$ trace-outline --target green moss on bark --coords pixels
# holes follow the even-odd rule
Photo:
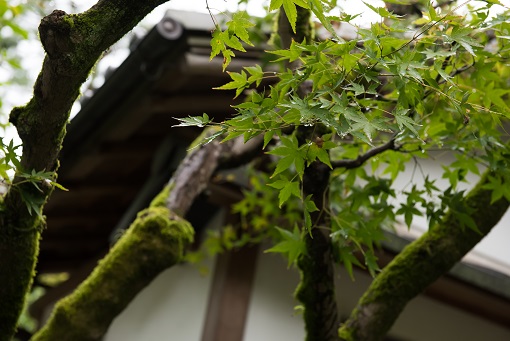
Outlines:
[[[169,184],[167,184],[163,189],[151,202],[150,206],[153,207],[166,207],[166,203],[171,190],[173,186]]]
[[[4,266],[2,266],[2,284],[0,288],[0,295],[3,299],[0,309],[0,341],[10,341],[15,331],[18,319],[23,309],[25,302],[26,294],[30,289],[33,277],[35,273],[35,255],[38,254],[39,242],[39,232],[36,230],[32,230],[24,233],[0,233],[0,252]]]
[[[164,0],[110,0],[100,1],[88,11],[75,15],[68,15],[61,11],[55,11],[43,19],[39,27],[39,34],[46,53],[42,68],[34,86],[33,98],[24,106],[15,108],[10,115],[10,120],[18,130],[23,143],[23,153],[21,159],[22,171],[56,171],[58,167],[58,156],[60,152],[71,107],[79,94],[79,88],[102,53],[130,30]],[[19,193],[11,189],[4,202],[5,211],[0,212],[0,274],[6,279],[0,289],[0,301],[2,305],[0,319],[0,340],[10,340],[31,282],[38,252],[39,234],[43,221],[30,215],[20,198]],[[49,193],[43,193],[38,201],[41,211]]]
[[[296,298],[302,303],[307,341],[331,341],[339,339],[336,333],[338,322],[338,316],[335,295],[333,267],[333,260],[331,252],[330,239],[320,228],[313,226],[310,236],[307,232],[303,236],[306,252],[298,258],[298,266],[301,275],[301,279],[295,294]],[[281,40],[282,49],[289,48],[293,40],[299,43],[310,42],[312,38],[311,11],[297,6],[296,32],[294,33],[290,24],[282,8],[278,17],[278,34]],[[329,180],[330,169],[321,162],[315,162],[306,168],[303,180],[303,189],[305,196],[311,194],[316,205],[320,212],[327,205],[323,201]],[[321,127],[314,126],[313,128],[299,127],[297,135],[300,144],[304,144],[306,139],[311,139],[310,135],[316,128],[321,129]],[[324,219],[325,215],[321,215],[316,212],[312,214],[312,221],[321,227],[329,225]],[[296,92],[299,97],[306,97],[311,89],[306,82],[302,82]],[[297,69],[301,66],[299,59],[285,66],[291,69]]]
[[[33,337],[32,341],[47,341],[62,340],[85,341],[99,340],[106,331],[112,320],[130,303],[133,298],[163,270],[179,262],[182,258],[186,246],[192,242],[194,231],[188,222],[175,215],[163,206],[152,206],[139,213],[136,220],[110,252],[99,264],[86,281],[82,283],[75,292],[58,302],[50,319],[46,326]]]
[[[319,228],[314,228],[311,236],[307,234],[303,236],[306,246],[307,253],[300,256],[298,260],[298,266],[300,270],[301,278],[300,282],[296,290],[295,296],[302,304],[304,309],[303,316],[305,322],[306,336],[306,341],[318,341],[337,340],[336,329],[339,323],[335,298],[334,276],[329,238],[323,234]]]
[[[45,222],[34,212],[30,215],[20,198],[18,190],[8,193],[2,205],[2,213],[0,219],[0,270],[2,274],[2,285],[0,285],[0,295],[2,302],[0,309],[0,341],[10,341],[15,331],[18,319],[24,307],[27,292],[29,292],[35,272],[36,259],[39,249],[40,232],[43,228]]]

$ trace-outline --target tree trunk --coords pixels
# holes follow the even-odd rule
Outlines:
[[[302,304],[304,308],[303,316],[304,316],[307,341],[333,341],[338,340],[337,329],[339,322],[335,291],[334,270],[334,262],[332,252],[330,233],[330,223],[327,215],[324,211],[328,204],[327,199],[327,190],[329,182],[330,168],[322,162],[313,162],[305,171],[303,179],[303,191],[305,196],[312,194],[312,199],[319,210],[311,213],[312,223],[313,225],[310,232],[304,231],[303,236],[306,252],[299,257],[298,262],[301,278],[300,283],[296,291],[296,297]]]
[[[23,183],[22,174],[34,171],[56,172],[58,165],[58,156],[64,136],[70,110],[79,93],[79,89],[103,51],[123,36],[153,9],[165,1],[159,0],[140,1],[132,0],[101,0],[88,11],[77,15],[68,15],[62,11],[55,11],[43,19],[39,27],[39,34],[46,53],[42,68],[35,84],[33,97],[27,105],[13,109],[9,119],[16,127],[23,142],[23,151],[21,159],[21,168],[17,169],[13,183],[0,206],[0,251],[2,255],[0,262],[0,273],[4,280],[0,290],[0,301],[2,305],[0,312],[0,341],[10,341],[16,327],[17,321],[23,307],[26,295],[30,288],[37,258],[40,232],[43,228],[42,209],[51,191],[51,187],[43,183],[36,184],[43,190],[39,190],[29,183]],[[27,201],[32,208],[27,210]]]
[[[307,341],[338,341],[337,328],[339,321],[335,292],[333,260],[329,234],[329,222],[322,210],[328,205],[324,200],[327,196],[326,189],[329,183],[330,168],[321,162],[317,161],[306,168],[303,180],[303,191],[305,196],[310,194],[319,211],[311,213],[313,225],[310,232],[304,231],[302,236],[305,246],[306,252],[299,257],[297,264],[300,271],[301,279],[295,294],[296,298],[302,303]],[[311,11],[297,6],[296,32],[294,33],[284,11],[280,10],[278,21],[278,32],[283,48],[289,48],[293,41],[300,43],[312,40]],[[298,127],[298,140],[301,145],[308,140],[314,140],[312,134],[322,132],[323,128]],[[311,90],[309,82],[305,80],[295,91],[301,98],[305,97]],[[286,66],[291,69],[299,68],[299,60]]]

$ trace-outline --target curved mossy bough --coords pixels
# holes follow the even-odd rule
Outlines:
[[[348,320],[339,328],[339,335],[341,340],[350,341],[375,341],[382,340],[394,323],[409,301],[415,297],[436,280],[446,273],[491,231],[508,209],[509,201],[503,197],[492,203],[492,190],[486,189],[485,185],[489,183],[488,177],[491,173],[487,171],[476,185],[465,198],[465,203],[470,211],[469,216],[476,224],[478,231],[465,226],[454,213],[448,213],[441,223],[435,225],[421,237],[410,244],[390,262],[374,280],[371,285],[359,301]]]
[[[72,294],[58,302],[47,324],[31,339],[35,341],[64,340],[97,340],[104,335],[114,318],[131,302],[133,298],[159,274],[166,269],[180,262],[187,246],[193,241],[194,231],[189,223],[165,207],[164,202],[169,192],[168,185],[153,202],[150,207],[138,213],[136,219],[103,260],[101,260],[93,272]]]

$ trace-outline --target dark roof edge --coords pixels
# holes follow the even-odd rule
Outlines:
[[[65,154],[66,146],[74,146],[82,141],[104,123],[105,113],[115,112],[117,108],[134,97],[133,94],[147,88],[154,82],[162,71],[164,64],[173,59],[177,60],[181,56],[187,51],[187,32],[181,24],[166,15],[135,47],[126,59],[113,73],[89,100],[84,103],[80,111],[68,126],[68,133],[64,144],[63,153]],[[107,119],[112,119],[111,114]]]

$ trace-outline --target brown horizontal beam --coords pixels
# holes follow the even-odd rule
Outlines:
[[[77,207],[81,209],[89,209],[89,214],[95,214],[95,208],[103,208],[100,206],[105,206],[104,211],[116,212],[116,209],[126,208],[134,197],[138,194],[139,188],[133,188],[127,185],[125,186],[97,188],[80,188],[82,189],[69,188],[69,192],[59,193],[53,196],[46,206],[45,213],[49,215],[56,215],[61,211],[65,216],[65,211]]]
[[[43,240],[40,245],[40,257],[41,261],[50,259],[54,260],[65,259],[83,259],[91,257],[109,246],[108,240],[103,238],[99,239],[87,238],[63,238],[57,239],[53,238],[51,239]]]
[[[87,177],[95,173],[104,176],[113,176],[116,174],[126,174],[128,171],[133,170],[130,174],[134,173],[141,168],[149,168],[153,153],[139,153],[137,154],[126,151],[122,153],[116,152],[96,152],[92,154],[85,154],[60,173],[61,175],[60,181],[65,183],[67,181],[77,181]]]
[[[187,94],[155,94],[152,99],[150,109],[150,114],[163,114],[170,117],[184,117],[194,113],[198,115],[202,115],[202,113],[221,112],[228,112],[232,113],[236,111],[231,106],[233,102],[232,94],[219,91],[215,92],[210,92],[206,94],[195,94],[191,93]]]

